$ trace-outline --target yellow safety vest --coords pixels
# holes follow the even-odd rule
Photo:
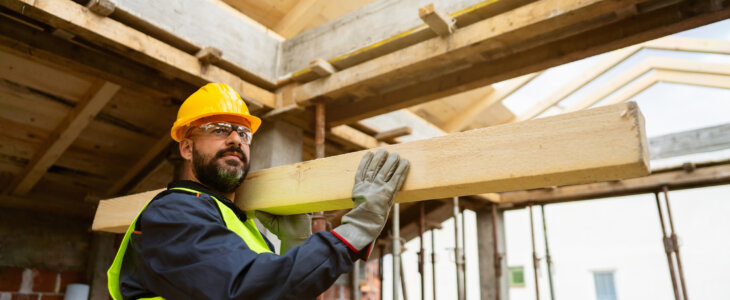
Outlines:
[[[267,244],[254,223],[252,218],[247,218],[246,222],[241,222],[235,213],[231,209],[216,198],[211,196],[215,200],[227,228],[240,236],[250,249],[257,253],[271,252]],[[124,236],[119,249],[112,264],[107,273],[108,277],[108,288],[111,295],[114,300],[122,300],[119,280],[123,259],[127,249],[130,237],[134,230],[135,225],[139,216],[147,207],[148,203],[142,209],[132,222]],[[175,187],[170,189],[184,191],[196,194],[200,194],[200,192],[191,189]],[[165,298],[159,297],[143,298],[144,299],[152,299],[159,300]]]

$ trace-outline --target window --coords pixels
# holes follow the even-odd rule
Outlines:
[[[509,281],[510,287],[524,287],[525,283],[524,276],[524,270],[523,266],[512,266],[514,267],[509,267]]]
[[[615,285],[614,280],[614,272],[610,271],[601,271],[593,273],[596,295],[596,300],[617,300]]]

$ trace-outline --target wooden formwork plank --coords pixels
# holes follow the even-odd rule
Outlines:
[[[411,161],[411,169],[403,188],[396,197],[395,202],[407,202],[466,195],[527,189],[558,185],[587,183],[648,175],[648,151],[642,116],[635,102],[615,105],[519,123],[489,127],[435,138],[383,147],[387,150],[397,152]],[[354,173],[364,152],[356,152],[326,158],[251,172],[236,194],[236,204],[244,210],[263,210],[279,214],[287,214],[348,208],[352,206],[351,195]],[[93,226],[94,230],[120,232],[128,225],[139,210],[157,191],[100,201]]]
[[[136,60],[174,76],[178,76],[188,82],[198,85],[202,85],[208,82],[219,82],[228,84],[238,91],[254,108],[275,107],[275,97],[271,92],[245,81],[233,74],[215,66],[208,66],[203,68],[196,57],[116,21],[112,19],[99,16],[92,12],[87,8],[71,1],[25,0],[2,0],[0,4],[46,23],[52,26],[60,28],[89,40],[95,43],[129,56]]]

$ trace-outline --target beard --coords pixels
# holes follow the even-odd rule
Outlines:
[[[243,182],[250,168],[249,159],[240,148],[231,147],[218,151],[213,157],[202,155],[193,145],[193,173],[200,182],[219,192],[226,193],[232,193]],[[222,161],[222,165],[218,163],[226,152],[241,154],[241,161],[231,159]]]

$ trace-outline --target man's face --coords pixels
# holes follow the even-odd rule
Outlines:
[[[249,153],[249,145],[234,131],[226,136],[211,134],[206,134],[203,130],[196,128],[191,132],[192,168],[193,173],[200,182],[222,193],[231,193],[243,182],[250,168]]]

